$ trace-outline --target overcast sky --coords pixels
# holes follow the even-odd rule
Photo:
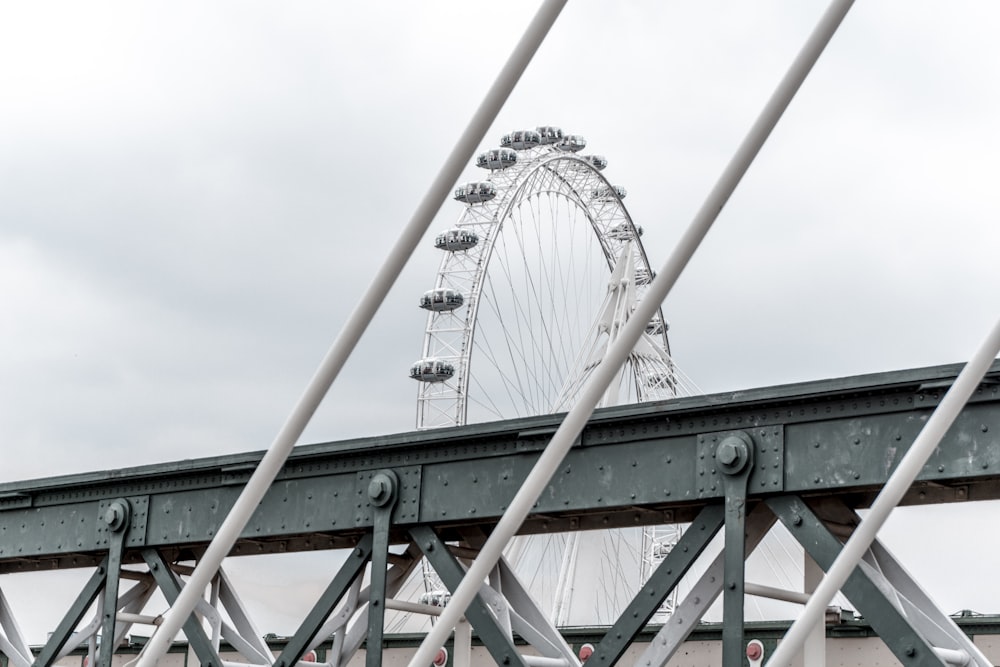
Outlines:
[[[533,14],[536,2],[263,3],[6,3],[0,10],[0,433],[5,481],[266,448]],[[676,362],[707,393],[967,360],[998,315],[1000,96],[999,5],[979,2],[895,2],[860,2],[850,14],[665,305]],[[551,123],[587,137],[589,151],[608,157],[608,179],[623,186],[652,264],[661,265],[825,7],[825,2],[686,3],[573,1],[561,17],[482,145],[493,148],[504,132]],[[419,354],[425,317],[416,299],[433,284],[438,258],[430,239],[459,216],[460,204],[448,202],[304,437],[309,442],[408,430],[414,425],[416,389],[406,370]],[[972,558],[933,588],[945,608],[1000,612],[1000,588],[983,586],[984,544],[968,556],[968,534],[986,514],[951,511],[945,521],[898,521],[893,539],[916,552],[953,543],[953,551],[904,559],[919,576],[952,558]],[[470,165],[465,180],[483,176]]]

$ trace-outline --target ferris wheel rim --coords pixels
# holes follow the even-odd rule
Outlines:
[[[445,379],[453,387],[454,417],[449,423],[428,424],[425,412],[431,408],[420,404],[422,393],[418,393],[417,429],[467,423],[476,346],[485,279],[493,262],[497,243],[512,220],[512,211],[529,198],[543,194],[563,196],[584,213],[594,238],[601,248],[606,275],[610,276],[616,258],[615,254],[624,244],[624,236],[612,240],[610,230],[599,227],[599,219],[619,222],[628,232],[627,237],[633,244],[637,266],[651,276],[652,270],[644,247],[639,239],[641,232],[622,201],[619,191],[594,163],[594,158],[542,146],[517,152],[519,164],[500,170],[491,170],[487,182],[503,192],[492,206],[483,202],[467,203],[453,230],[484,227],[488,232],[464,301],[461,337],[453,335],[458,349],[446,358],[454,365],[454,375]],[[447,348],[437,338],[436,324],[443,315],[432,310],[428,313],[422,349],[422,359],[433,359],[435,349]],[[435,280],[435,291],[449,287],[447,270],[456,253],[447,253],[442,258]],[[669,343],[662,309],[657,309],[661,330],[653,334],[669,356]],[[557,187],[538,188],[539,175],[551,176]],[[492,210],[491,220],[475,219],[483,210]],[[598,216],[596,201],[600,189],[603,214]]]

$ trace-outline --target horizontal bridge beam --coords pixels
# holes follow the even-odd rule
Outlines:
[[[749,498],[786,493],[849,496],[852,507],[863,507],[886,480],[960,370],[960,366],[943,366],[681,399],[598,411],[526,522],[523,532],[550,532],[689,521],[706,503],[723,498],[723,471],[715,455],[726,433],[741,431],[754,446]],[[448,529],[498,520],[561,420],[556,415],[297,447],[236,545],[233,554],[352,547],[357,535],[372,526],[374,513],[367,489],[378,470],[392,469],[399,478],[399,499],[391,519],[395,529],[417,524],[433,524],[447,540]],[[107,553],[110,535],[106,515],[114,500],[126,499],[132,508],[125,546],[127,559],[138,560],[142,548],[158,548],[169,554],[196,553],[211,540],[259,459],[260,452],[109,471],[0,484],[0,573],[93,565]],[[1000,363],[996,363],[921,474],[905,503],[939,503],[1000,497]]]

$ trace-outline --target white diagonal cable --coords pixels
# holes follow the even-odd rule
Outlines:
[[[438,623],[427,635],[409,663],[409,667],[426,667],[473,600],[480,586],[501,556],[503,549],[519,528],[591,415],[603,394],[692,256],[785,110],[852,4],[854,0],[834,0],[793,62],[679,242],[668,258],[614,344],[582,390],[577,403],[565,418],[453,594]]]
[[[288,419],[267,451],[200,561],[189,581],[136,661],[137,667],[152,667],[165,652],[262,499],[380,305],[456,182],[565,4],[566,0],[545,0],[475,113],[407,225],[331,347]]]
[[[804,643],[806,636],[821,620],[827,606],[835,594],[840,590],[871,545],[888,516],[901,500],[1000,352],[1000,320],[998,320],[971,360],[966,365],[918,435],[874,501],[869,512],[853,533],[810,598],[801,615],[792,625],[766,664],[770,667],[782,667],[789,665]]]

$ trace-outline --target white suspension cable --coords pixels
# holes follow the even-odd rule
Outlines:
[[[479,556],[473,561],[440,618],[440,622],[429,632],[409,662],[409,667],[423,667],[431,662],[435,653],[464,614],[484,581],[501,556],[503,549],[519,528],[591,415],[601,397],[692,256],[827,44],[854,1],[834,0],[779,84],[692,222],[650,286],[648,291],[623,329],[621,335],[592,375],[573,409],[569,412],[483,547]]]
[[[875,500],[869,512],[855,530],[814,592],[801,615],[793,624],[766,664],[770,667],[789,666],[811,630],[821,619],[826,607],[854,570],[877,536],[878,532],[891,512],[898,504],[1000,352],[1000,320],[998,320],[971,360],[966,365],[931,416]]]
[[[423,199],[333,344],[286,422],[267,451],[172,607],[165,615],[163,623],[144,648],[135,662],[139,667],[152,667],[166,651],[262,499],[380,305],[480,143],[565,4],[565,0],[546,0],[535,16],[464,131]]]

